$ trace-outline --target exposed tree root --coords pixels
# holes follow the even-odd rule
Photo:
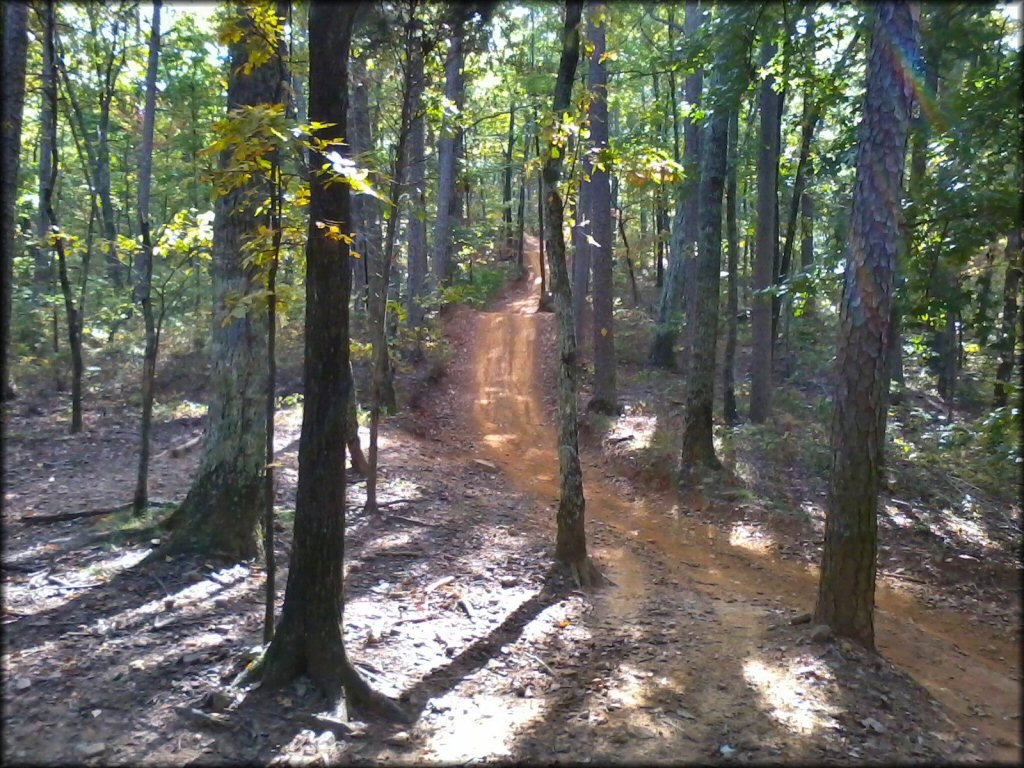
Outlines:
[[[587,555],[581,560],[574,562],[568,564],[569,571],[575,584],[582,589],[593,589],[615,584],[601,572]]]

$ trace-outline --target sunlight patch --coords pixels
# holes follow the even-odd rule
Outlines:
[[[994,544],[983,527],[976,522],[957,515],[951,510],[945,509],[930,522],[933,527],[943,533],[954,536],[962,541],[977,545],[986,548],[995,548]]]
[[[657,420],[653,415],[635,414],[629,414],[618,417],[608,435],[608,440],[614,442],[620,441],[624,442],[628,440],[628,447],[634,449],[645,449],[651,446],[655,432]]]
[[[826,665],[815,659],[798,667],[794,663],[780,666],[768,664],[752,657],[743,663],[743,674],[749,686],[756,690],[769,714],[780,723],[796,733],[808,735],[824,727],[832,727],[836,725],[832,716],[841,710],[829,703],[819,685],[814,684],[815,680],[833,683],[833,675]]]
[[[731,527],[729,537],[730,546],[740,547],[761,554],[768,554],[774,544],[774,537],[762,530],[759,526],[747,523],[736,522]]]
[[[546,708],[542,699],[512,699],[505,697],[489,695],[478,695],[469,700],[464,698],[456,690],[431,700],[430,705],[437,710],[449,710],[450,724],[436,732],[425,744],[441,763],[460,762],[479,759],[509,756],[515,734],[542,716]]]

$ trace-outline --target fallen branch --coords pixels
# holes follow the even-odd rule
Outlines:
[[[454,581],[455,577],[453,576],[446,576],[433,582],[425,588],[424,592],[429,593]]]
[[[438,525],[400,515],[390,514],[385,517],[386,520],[390,520],[394,519],[408,523],[418,525],[424,527],[439,527]]]
[[[131,510],[133,506],[132,502],[112,508],[106,508],[48,515],[27,515],[20,518],[25,524],[42,524],[109,515]],[[152,507],[175,506],[176,502],[157,500],[150,500],[147,506]]]
[[[158,454],[157,459],[169,455],[174,458],[178,458],[198,447],[202,442],[206,433],[201,433],[193,437]]]

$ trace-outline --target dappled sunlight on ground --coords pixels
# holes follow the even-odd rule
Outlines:
[[[148,549],[115,552],[108,557],[91,562],[87,565],[62,571],[60,577],[52,576],[50,568],[41,567],[41,571],[22,585],[7,585],[4,591],[4,603],[6,611],[14,611],[21,615],[30,616],[39,612],[52,610],[73,600],[84,591],[110,580],[114,575],[134,566],[149,553]],[[13,561],[16,555],[8,559]]]
[[[775,544],[774,536],[764,530],[762,526],[751,523],[737,522],[732,524],[729,535],[729,545],[736,547],[740,547],[755,553],[765,555],[771,552]]]
[[[431,700],[430,705],[434,710],[446,710],[454,717],[449,729],[435,731],[424,745],[441,763],[456,763],[509,757],[516,732],[543,718],[549,704],[545,700],[534,698],[510,699],[504,696],[480,695],[468,700],[456,690]]]
[[[809,684],[816,679],[834,682],[832,674],[826,665],[817,660],[812,660],[798,667],[791,664],[772,664],[755,657],[743,662],[743,675],[749,686],[757,692],[763,706],[775,720],[796,733],[810,735],[822,728],[836,725],[832,717],[841,710],[830,703],[819,687]]]
[[[622,415],[615,420],[607,435],[607,439],[612,442],[628,440],[630,449],[641,450],[651,446],[657,427],[657,418],[654,414],[644,413],[632,413],[628,406]]]

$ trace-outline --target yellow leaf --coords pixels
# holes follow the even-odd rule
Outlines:
[[[608,331],[607,328],[601,328],[600,333],[602,337],[606,337],[608,335]]]

